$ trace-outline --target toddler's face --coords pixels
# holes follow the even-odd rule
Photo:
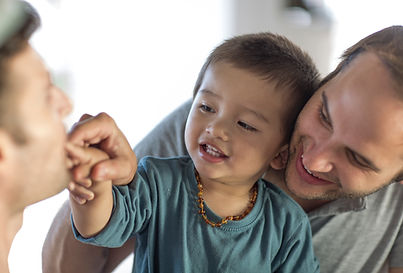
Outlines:
[[[262,79],[247,70],[237,68],[225,62],[219,62],[208,68],[200,88],[195,98],[187,121],[185,133],[185,141],[188,151],[194,162],[203,180],[209,179],[232,183],[253,184],[277,158],[279,153],[286,149],[284,127],[283,122],[287,106],[285,96],[286,90],[275,90],[275,84]]]

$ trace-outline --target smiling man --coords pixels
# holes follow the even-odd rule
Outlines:
[[[380,272],[403,273],[403,186],[399,183],[403,178],[403,26],[394,26],[368,36],[346,51],[339,66],[323,80],[320,88],[308,102],[300,114],[291,140],[289,161],[285,174],[269,170],[265,177],[283,189],[300,204],[308,215],[312,228],[315,253],[320,261],[321,273],[376,273]],[[69,206],[65,205],[55,220],[43,249],[44,272],[71,272],[85,268],[83,272],[108,272],[133,250],[133,245],[126,244],[123,249],[114,250],[89,248],[74,241],[69,222]],[[183,130],[190,103],[185,104],[168,117],[143,140],[135,149],[138,158],[147,155],[171,156],[184,154]],[[94,143],[100,142],[111,157],[118,158],[125,154],[124,149],[109,149],[117,146],[110,143],[119,143],[121,136],[114,122],[103,114],[79,124],[71,139],[77,142],[85,140]],[[92,177],[99,179],[100,169],[107,178],[132,180],[127,166],[119,167],[114,160],[97,165]],[[66,255],[79,251],[80,257]],[[56,243],[63,239],[62,246]]]
[[[401,181],[403,173],[402,169],[403,163],[403,125],[403,91],[399,90],[398,83],[393,83],[393,77],[377,55],[371,52],[361,54],[331,80],[324,84],[314,95],[299,116],[291,143],[291,153],[286,178],[287,187],[298,196],[307,199],[332,200],[345,197],[355,198],[363,197],[377,191],[394,181]]]

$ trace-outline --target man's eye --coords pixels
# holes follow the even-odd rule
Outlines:
[[[355,155],[353,153],[352,158],[353,156],[353,160],[357,166],[358,166],[365,169],[370,169],[370,168],[366,162],[365,162],[361,159]]]
[[[350,151],[347,151],[347,155],[350,159],[351,162],[356,166],[363,170],[372,170],[372,169],[368,164],[367,162],[360,157],[354,153]]]
[[[200,108],[203,112],[207,112],[214,113],[214,109],[208,106],[209,105],[202,104],[200,107]]]
[[[244,122],[240,121],[238,121],[238,125],[244,129],[248,131],[252,131],[253,132],[257,131],[257,129],[249,125]]]
[[[324,111],[323,106],[323,104],[319,109],[319,116],[322,121],[328,126],[330,126],[330,122],[327,116]]]

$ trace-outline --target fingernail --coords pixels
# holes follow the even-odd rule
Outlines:
[[[68,187],[67,185],[68,190],[73,191],[74,190],[74,186],[75,186],[73,182],[69,182]]]
[[[91,192],[88,196],[87,200],[89,201],[94,199],[94,194],[92,193]]]

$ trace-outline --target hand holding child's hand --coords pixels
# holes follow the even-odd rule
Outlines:
[[[69,135],[69,141],[74,144],[81,146],[96,145],[100,149],[108,154],[109,158],[96,164],[91,172],[91,177],[94,179],[112,180],[114,185],[123,185],[132,181],[137,169],[137,159],[129,143],[124,135],[110,116],[105,113],[101,113],[95,116],[87,115],[83,115],[78,123],[73,128]]]
[[[102,181],[91,180],[91,175],[93,166],[100,162],[104,160],[108,160],[109,156],[104,152],[96,148],[92,147],[81,147],[70,143],[66,143],[66,148],[68,155],[70,159],[71,173],[73,181],[69,182],[68,189],[70,191],[70,195],[73,200],[82,205],[94,198],[94,193],[92,190],[93,182],[100,182]]]

